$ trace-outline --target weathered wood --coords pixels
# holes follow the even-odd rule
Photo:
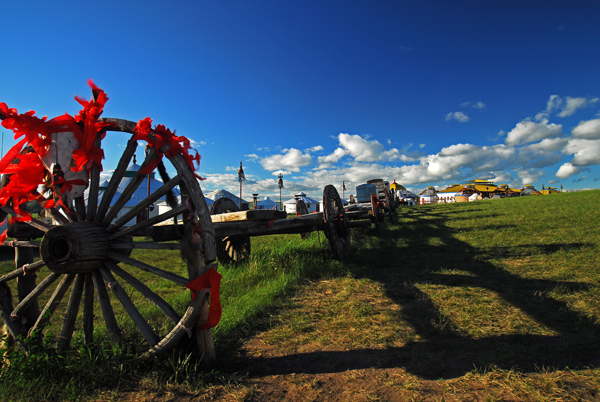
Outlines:
[[[107,256],[111,260],[118,262],[122,262],[129,265],[143,270],[154,274],[163,278],[171,281],[177,284],[185,287],[190,280],[178,275],[171,272],[165,271],[161,269],[142,262],[115,252],[108,251]]]
[[[163,354],[178,344],[186,333],[191,337],[194,331],[203,309],[206,304],[207,296],[207,292],[198,292],[196,298],[193,300],[180,321],[168,335],[164,337],[161,341],[142,356],[146,358]]]
[[[104,229],[94,222],[76,222],[65,226],[57,226],[47,232],[42,241],[40,248],[40,253],[43,260],[46,264],[53,272],[62,273],[86,273],[102,267],[108,248],[108,239]]]
[[[288,219],[284,220],[277,220],[265,222],[239,222],[217,223],[214,224],[215,233],[219,236],[240,235],[258,236],[278,234],[296,234],[320,230],[323,230],[323,222],[315,219]]]
[[[90,221],[94,221],[96,216],[98,205],[99,186],[100,176],[100,167],[93,161],[92,166],[90,173],[90,180],[88,196],[88,200],[86,220]],[[95,141],[95,147],[100,148],[101,146],[101,136],[98,136]]]
[[[23,275],[18,277],[17,282],[18,298],[21,302],[37,287],[36,274],[32,275]],[[40,311],[37,297],[29,302],[27,308],[24,308],[21,315],[25,320],[25,328],[29,329],[38,318]],[[17,246],[15,249],[15,267],[18,268],[33,263],[33,249],[26,247],[22,248]]]
[[[347,218],[346,220],[343,204],[335,187],[331,185],[327,185],[324,189],[323,196],[323,215],[324,231],[329,241],[333,252],[336,258],[343,260],[348,259],[351,248],[350,237],[347,227]]]
[[[249,257],[251,253],[251,241],[250,236],[243,235],[241,236],[233,236],[217,237],[216,246],[217,244],[217,255],[220,262],[224,263],[239,262]],[[238,206],[229,198],[223,197],[216,200],[211,207],[211,218],[216,217],[229,217],[233,219],[241,217],[245,219],[249,216],[245,213],[251,211],[238,211]],[[271,217],[273,214],[262,214],[262,215]],[[253,214],[258,217],[261,214]]]
[[[279,219],[283,219],[287,218],[287,214],[285,211],[265,210],[249,210],[247,211],[242,211],[226,213],[222,213],[217,215],[211,215],[211,220],[213,223],[220,222],[253,221],[261,221]]]
[[[86,221],[86,208],[83,196],[82,197],[78,197],[74,199],[75,210],[76,212],[78,222],[79,221]]]
[[[68,289],[75,277],[74,273],[68,275],[64,275],[63,278],[48,301],[43,309],[34,325],[30,330],[31,335],[36,333],[41,335],[41,331],[49,321]]]
[[[23,315],[23,311],[33,302],[37,302],[37,297],[44,291],[53,283],[57,280],[60,275],[61,274],[51,273],[39,284],[24,298],[20,302],[13,310],[11,314],[13,316],[19,316]]]
[[[151,148],[140,168],[135,174],[112,207],[108,211],[101,221],[101,226],[108,226],[131,198],[139,186],[147,176],[146,174],[142,174],[141,172],[146,166],[159,157],[155,149]]]
[[[211,218],[204,197],[194,173],[190,170],[186,160],[181,154],[176,154],[169,158],[171,162],[177,170],[179,175],[183,178],[186,185],[186,188],[190,195],[190,199],[195,204],[197,201],[203,205],[193,205],[194,209],[198,215],[199,223],[202,229],[202,238],[204,246],[204,261],[208,264],[216,259],[216,241]],[[205,267],[197,267],[198,272],[198,276],[204,273]],[[168,148],[164,147],[160,149],[167,155]],[[195,279],[191,277],[189,279]]]
[[[134,218],[140,213],[148,208],[149,205],[153,203],[173,189],[176,186],[180,184],[182,180],[180,176],[176,176],[166,183],[149,196],[146,198],[135,207],[131,209],[125,214],[121,217],[116,220],[107,230],[108,232],[112,232],[116,230]]]
[[[54,207],[50,208],[46,208],[52,218],[60,225],[65,225],[70,223],[70,220],[66,217]]]
[[[38,241],[17,240],[16,240],[14,241],[7,242],[8,246],[15,247],[23,247],[38,248],[42,242]]]
[[[31,226],[40,230],[45,233],[54,226],[45,223],[35,218],[33,218],[25,223]],[[19,216],[12,207],[6,206],[0,207],[0,209],[10,215],[15,216]],[[28,236],[24,235],[20,237],[26,237],[31,238],[42,237],[40,236]],[[13,237],[19,237],[18,235]],[[13,225],[8,225],[11,226]]]
[[[12,237],[16,239],[32,239],[44,237],[42,236],[46,233],[28,224],[19,222],[14,224],[9,224],[7,230],[7,236]]]
[[[20,277],[38,270],[46,264],[41,260],[36,262],[29,264],[24,265],[0,277],[0,283],[6,282],[9,280]]]
[[[172,322],[177,323],[181,318],[174,308],[158,295],[136,278],[128,273],[117,265],[109,261],[106,264],[111,271],[123,279],[160,309]]]
[[[165,221],[183,213],[188,211],[187,206],[183,205],[159,215],[146,220],[109,235],[109,240],[111,241],[126,235],[132,234],[138,231],[156,224]]]
[[[94,221],[97,222],[102,221],[110,205],[119,185],[132,158],[137,148],[137,141],[130,139],[127,143],[127,145],[118,163],[117,167],[113,173],[107,187],[104,191],[99,207],[98,207]]]
[[[99,271],[96,271],[91,274],[96,291],[98,300],[104,320],[108,332],[114,342],[119,343],[123,343],[123,338],[117,323],[107,290],[105,283]]]
[[[121,250],[134,249],[141,249],[164,250],[181,250],[181,243],[169,243],[147,242],[120,242],[118,243],[112,243],[109,245],[109,249]]]
[[[149,344],[152,346],[156,345],[160,339],[154,332],[151,327],[135,306],[127,294],[106,266],[98,270],[106,282],[109,288],[121,303],[130,317],[133,321],[137,328]]]
[[[0,316],[4,322],[6,326],[12,335],[16,338],[23,337],[27,335],[27,331],[23,324],[21,320],[12,320],[11,316],[11,312],[13,309],[12,298],[12,294],[9,286],[4,283],[0,283]]]
[[[66,350],[69,346],[71,341],[80,304],[83,292],[84,284],[84,274],[77,274],[70,295],[63,324],[59,335],[57,348],[60,350]]]
[[[84,295],[83,318],[83,327],[84,337],[85,343],[89,345],[93,343],[93,334],[94,312],[94,285],[92,277],[92,274],[85,274],[84,283]]]

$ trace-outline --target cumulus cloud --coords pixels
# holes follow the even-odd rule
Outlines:
[[[555,175],[557,178],[564,179],[568,178],[580,172],[581,168],[578,167],[569,162],[567,162],[562,165],[558,170]]]
[[[567,154],[573,155],[573,159],[570,161],[573,165],[580,166],[600,164],[600,140],[594,140],[574,138],[569,140],[563,151]]]
[[[312,163],[313,159],[311,155],[307,153],[303,153],[299,150],[294,148],[284,149],[282,154],[268,156],[259,161],[264,169],[270,171],[285,169],[294,172],[299,172],[300,168],[308,166]]]
[[[517,124],[507,135],[505,141],[507,145],[514,146],[542,140],[545,138],[552,138],[560,136],[562,133],[562,125],[553,123],[549,123],[547,119],[543,118],[541,121],[537,122],[527,119]]]
[[[557,112],[558,117],[567,117],[573,115],[577,111],[582,108],[589,107],[598,102],[599,98],[588,98],[578,97],[576,98],[568,96],[564,98],[558,95],[551,95],[547,103],[546,113],[550,113]]]
[[[445,120],[448,121],[455,120],[461,123],[465,123],[469,121],[471,119],[464,113],[459,111],[457,112],[452,112],[448,113],[445,117]]]
[[[592,119],[594,120],[584,121],[580,122],[577,127],[575,127],[572,131],[573,136],[579,138],[596,139],[600,139],[600,119]]]
[[[324,150],[323,146],[319,145],[315,146],[314,146],[308,149],[307,148],[307,152],[315,152]]]
[[[318,162],[321,166],[322,167],[328,167],[338,162],[341,158],[347,154],[347,151],[342,148],[338,147],[332,154],[320,157],[318,157]]]

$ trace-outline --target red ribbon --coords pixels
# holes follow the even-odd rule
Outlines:
[[[191,281],[185,286],[192,291],[201,291],[203,289],[210,287],[210,303],[207,321],[198,327],[199,332],[200,331],[215,327],[219,322],[222,314],[222,310],[220,300],[220,284],[222,277],[216,270],[211,268],[198,278]],[[195,293],[192,292],[192,301],[195,297]]]

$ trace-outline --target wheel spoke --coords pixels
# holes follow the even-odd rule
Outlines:
[[[111,222],[123,208],[133,195],[135,191],[146,177],[147,175],[140,173],[147,165],[156,159],[158,155],[155,149],[151,148],[146,157],[139,171],[136,172],[134,176],[129,182],[119,198],[106,214],[101,221],[101,226],[108,226]],[[102,200],[104,203],[104,195]]]
[[[154,274],[163,278],[171,281],[177,284],[185,287],[189,281],[189,280],[184,277],[178,275],[147,264],[129,257],[113,252],[109,251],[107,254],[108,258],[118,262],[122,262],[124,263]]]
[[[38,319],[30,331],[31,334],[35,334],[37,331],[41,331],[49,321],[51,317],[63,298],[75,276],[74,274],[65,275],[46,304],[39,316]]]
[[[77,316],[83,292],[84,284],[84,274],[77,274],[71,292],[65,316],[58,341],[58,350],[64,350],[68,348],[70,344],[74,330]]]
[[[183,205],[159,215],[143,221],[135,225],[128,227],[109,236],[109,240],[113,240],[126,235],[133,233],[138,230],[163,222],[176,216],[188,211],[187,206]]]
[[[94,286],[93,279],[91,274],[86,274],[85,277],[84,296],[83,319],[83,326],[84,338],[87,345],[93,343],[93,334],[94,314],[93,310],[94,304]]]
[[[86,209],[84,200],[83,196],[74,199],[74,202],[76,214],[78,221],[85,221],[86,219]]]
[[[181,318],[174,308],[163,299],[144,284],[117,265],[111,262],[106,263],[110,270],[122,278],[127,282],[145,297],[158,307],[172,322],[177,323]]]
[[[51,229],[53,226],[45,223],[35,218],[30,218],[32,219],[24,223],[26,223],[44,232],[44,233]],[[20,214],[17,214],[15,210],[11,207],[8,206],[4,206],[0,208],[1,209],[5,212],[13,216],[17,216]]]
[[[108,268],[104,267],[99,269],[99,271],[113,293],[121,303],[136,326],[150,345],[155,346],[159,341],[159,339],[145,319],[137,309],[127,294],[116,280]]]
[[[137,141],[130,139],[125,150],[120,159],[116,169],[111,177],[109,184],[104,192],[94,220],[97,222],[101,221],[104,217],[109,207],[113,197],[126,170],[137,147]]]
[[[12,271],[0,277],[0,283],[2,283],[15,278],[20,277],[27,274],[38,270],[46,264],[42,260],[29,264],[23,265],[23,266]]]
[[[121,227],[135,217],[140,213],[145,210],[153,203],[157,200],[162,197],[170,191],[182,181],[179,175],[177,175],[141,202],[135,207],[130,210],[125,214],[114,222],[108,229],[108,232],[112,232],[116,230]]]
[[[108,331],[112,339],[118,343],[122,343],[123,339],[117,323],[104,280],[99,271],[94,271],[92,276],[102,314]]]
[[[59,225],[66,225],[71,222],[70,220],[57,209],[54,207],[50,208],[47,208],[48,211],[53,219],[57,221]]]
[[[92,166],[90,174],[90,185],[88,193],[87,218],[88,221],[94,221],[96,215],[98,204],[98,196],[100,176],[100,167],[96,163],[92,163]],[[100,148],[101,144],[101,139],[99,136],[95,141],[95,147]]]
[[[49,275],[32,291],[15,307],[10,316],[20,316],[23,312],[30,304],[36,300],[39,295],[47,289],[50,285],[56,281],[60,275],[54,272]]]
[[[11,311],[13,310],[12,297],[11,291],[8,285],[4,283],[0,283],[0,316],[8,329],[15,337],[24,336],[27,332],[22,321],[20,320],[14,320],[14,322],[11,318]]]

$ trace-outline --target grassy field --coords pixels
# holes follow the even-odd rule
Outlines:
[[[353,256],[345,263],[333,260],[324,233],[314,233],[305,241],[297,235],[252,238],[252,256],[245,265],[221,266],[223,319],[214,332],[220,363],[212,370],[200,370],[187,355],[174,356],[159,363],[144,364],[134,357],[139,340],[124,314],[118,314],[129,338],[129,347],[116,349],[102,343],[90,350],[76,340],[74,351],[61,355],[49,353],[30,356],[14,351],[9,365],[0,370],[0,400],[134,400],[133,396],[153,400],[275,400],[288,399],[387,400],[594,400],[600,398],[600,234],[599,191],[403,208],[398,211],[398,224],[385,227],[381,232],[371,229],[352,230]],[[161,253],[142,256],[179,271],[183,269],[176,254]],[[170,302],[185,305],[187,299],[179,292],[163,289]],[[10,262],[0,266],[2,273],[10,269]]]

